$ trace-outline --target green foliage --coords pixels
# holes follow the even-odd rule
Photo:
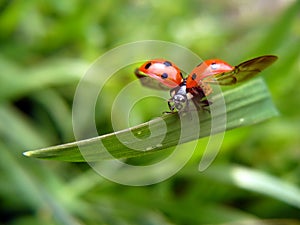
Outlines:
[[[85,1],[0,1],[0,144],[1,158],[0,168],[1,224],[177,224],[245,224],[250,221],[254,224],[299,224],[299,151],[300,147],[299,130],[300,101],[299,88],[300,36],[299,1],[242,1],[157,1]],[[77,83],[91,62],[110,49],[124,43],[145,39],[157,39],[174,42],[186,46],[204,58],[219,57],[235,65],[250,58],[264,54],[276,54],[280,60],[262,73],[280,115],[263,123],[227,131],[219,156],[206,171],[199,173],[198,166],[203,150],[202,145],[207,139],[200,140],[194,155],[187,165],[173,177],[163,182],[146,187],[129,187],[116,184],[100,177],[85,164],[38,160],[24,157],[21,152],[74,141],[72,130],[72,101]],[[99,113],[95,119],[102,135],[111,132],[108,107],[122,84],[134,78],[129,69],[120,83],[112,82],[105,93],[104,100],[96,106]],[[144,107],[138,108],[134,113],[131,123],[136,124],[147,121],[167,109],[164,102],[160,109],[144,102]],[[147,164],[148,156],[135,159],[132,163]]]

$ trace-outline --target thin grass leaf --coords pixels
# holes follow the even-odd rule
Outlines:
[[[0,64],[1,70],[0,75],[0,101],[8,100],[20,97],[38,90],[41,90],[46,87],[63,85],[77,82],[85,71],[88,65],[84,62],[79,60],[70,59],[50,60],[45,63],[35,67],[27,69],[19,66],[13,62],[6,59],[0,55]]]
[[[151,123],[151,131],[157,135],[151,138],[160,140],[161,134],[161,120],[155,119],[131,128],[93,138],[71,143],[30,151],[24,152],[24,155],[30,157],[68,161],[76,162],[85,161],[81,154],[82,153],[92,161],[96,161],[113,158],[126,158],[137,157],[153,153],[178,145],[180,134],[181,136],[181,143],[187,142],[211,135],[211,118],[208,112],[199,111],[199,125],[202,129],[197,137],[190,135],[194,132],[193,128],[182,134],[181,133],[180,119],[177,113],[173,114],[164,115],[160,118],[165,122],[167,130],[164,139],[160,145],[150,148],[152,140],[147,139],[149,133],[149,126]],[[272,102],[269,93],[265,84],[261,79],[255,79],[243,85],[224,92],[224,96],[226,104],[227,114],[227,123],[226,130],[228,130],[257,123],[277,115],[277,111]],[[117,136],[130,137],[133,133],[135,137],[146,140],[139,143],[139,148],[146,149],[143,151],[136,151],[126,146],[120,142]],[[222,131],[223,124],[217,124],[217,132]],[[223,114],[220,114],[215,118],[218,122],[218,117],[222,118]],[[131,144],[135,146],[138,145],[134,140]],[[83,147],[82,152],[79,150],[78,146]],[[216,102],[220,96],[216,96]]]
[[[296,186],[283,180],[276,177],[260,171],[253,169],[245,167],[239,166],[213,166],[206,171],[205,176],[221,181],[225,183],[231,183],[241,188],[254,192],[269,196],[275,199],[279,200],[288,204],[295,207],[300,208],[300,189]]]
[[[287,40],[289,36],[290,30],[291,30],[296,18],[299,16],[300,5],[300,1],[296,1],[288,7],[280,17],[279,16],[275,23],[274,24],[268,31],[262,40],[260,41],[259,42],[257,47],[253,49],[253,52],[257,54],[257,52],[262,52],[262,54],[266,52],[271,52],[275,49],[284,44]]]

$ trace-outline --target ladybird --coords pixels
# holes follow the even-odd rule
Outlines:
[[[171,112],[183,110],[189,102],[189,99],[193,101],[198,109],[203,108],[211,103],[205,98],[212,93],[212,89],[209,84],[230,85],[245,81],[253,77],[276,61],[279,57],[272,55],[266,55],[258,57],[242,62],[236,66],[232,66],[226,62],[220,59],[212,59],[206,60],[196,66],[186,78],[184,78],[178,66],[171,62],[164,59],[155,59],[146,62],[135,71],[135,75],[140,79],[142,85],[158,89],[171,89],[170,92],[171,97],[168,101],[168,105]]]

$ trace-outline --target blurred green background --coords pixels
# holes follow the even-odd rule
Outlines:
[[[2,0],[0,4],[0,166],[0,186],[1,224],[194,224],[240,224],[244,221],[252,221],[254,225],[267,221],[271,224],[300,224],[300,163],[300,96],[299,92],[300,74],[300,1],[275,0],[249,1],[161,0],[141,1],[137,0],[89,1],[77,0],[9,1]],[[203,58],[219,57],[234,65],[250,58],[265,54],[276,54],[280,60],[262,74],[269,88],[280,115],[263,123],[227,132],[220,154],[208,170],[200,173],[198,167],[201,153],[197,153],[179,173],[164,182],[146,187],[131,187],[119,185],[101,178],[84,163],[70,163],[24,158],[23,151],[74,141],[71,112],[73,95],[78,81],[92,62],[107,51],[122,44],[143,39],[155,39],[174,42],[189,48]],[[111,87],[112,95],[107,95],[107,101],[100,105],[105,113],[95,119],[103,133],[112,131],[107,108],[115,89]],[[235,170],[251,172],[259,185],[242,184],[234,180]],[[145,102],[146,108],[134,122],[145,121],[160,113]],[[124,82],[134,78],[130,69],[124,76]],[[113,83],[119,87],[123,83]]]

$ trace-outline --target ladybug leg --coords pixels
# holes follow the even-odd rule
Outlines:
[[[168,106],[170,110],[171,111],[164,111],[163,114],[170,114],[175,113],[175,106],[172,98],[171,97],[168,101]]]
[[[175,111],[175,106],[172,98],[168,100],[168,106],[171,112],[171,113]],[[172,103],[173,103],[173,104],[172,105]]]
[[[210,113],[209,105],[213,104],[205,98],[200,99],[196,97],[193,97],[192,100],[197,109],[198,110],[202,110],[206,111]]]
[[[210,112],[209,107],[212,103],[213,102],[208,101],[204,91],[201,87],[195,87],[189,90],[189,91],[192,95],[191,101],[192,100],[198,111],[199,110],[204,110]]]
[[[201,99],[200,102],[200,103],[203,108],[206,107],[210,106],[212,103],[211,101],[208,101],[206,97],[205,97]]]
[[[201,106],[203,110],[208,112],[209,113],[210,113],[210,109],[209,106],[213,103],[209,101],[208,101],[206,97],[204,98],[206,99],[202,99],[200,105],[201,103]]]

